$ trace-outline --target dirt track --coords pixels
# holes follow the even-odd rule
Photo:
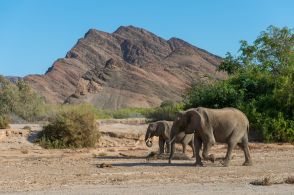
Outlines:
[[[100,125],[104,135],[96,149],[68,150],[45,150],[30,142],[34,139],[34,134],[41,128],[37,125],[32,126],[34,131],[20,130],[24,125],[12,126],[15,131],[8,130],[7,136],[3,136],[0,141],[0,193],[21,194],[25,193],[43,194],[44,192],[52,194],[149,194],[177,194],[181,193],[190,194],[194,193],[207,194],[213,193],[224,194],[246,194],[250,193],[263,194],[294,194],[294,185],[288,184],[283,184],[268,186],[254,186],[248,183],[254,180],[269,177],[276,181],[280,181],[284,178],[294,175],[294,145],[288,144],[250,144],[251,152],[255,166],[249,167],[240,166],[244,160],[242,150],[234,150],[235,155],[230,167],[222,167],[218,161],[213,164],[209,162],[205,162],[206,167],[197,168],[193,167],[194,160],[174,160],[172,165],[168,165],[166,160],[155,160],[147,161],[144,157],[152,151],[156,151],[157,147],[149,149],[144,145],[143,136],[146,126],[138,124],[105,123]],[[224,145],[216,145],[212,151],[218,157],[224,157],[226,149]],[[112,168],[97,168],[100,163],[112,164]],[[190,149],[188,155],[192,155]]]

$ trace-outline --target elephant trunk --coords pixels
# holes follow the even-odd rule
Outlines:
[[[147,147],[152,147],[153,144],[152,141],[151,133],[148,133],[147,131],[145,138],[145,143]]]

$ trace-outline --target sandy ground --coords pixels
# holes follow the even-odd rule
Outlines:
[[[255,180],[268,177],[275,181],[280,181],[290,176],[294,176],[294,144],[269,144],[251,143],[250,148],[255,166],[247,167],[241,166],[244,160],[242,150],[235,149],[234,156],[230,167],[222,167],[219,161],[213,163],[205,161],[205,167],[193,167],[194,159],[188,160],[173,160],[173,165],[168,165],[166,160],[153,160],[147,161],[145,157],[152,151],[158,151],[157,143],[151,148],[144,147],[144,135],[147,125],[139,122],[134,123],[112,121],[99,123],[103,135],[96,148],[72,150],[46,150],[33,143],[36,133],[41,129],[40,125],[31,125],[32,131],[22,129],[25,125],[12,125],[10,130],[0,130],[0,194],[114,194],[203,194],[294,194],[294,184],[280,184],[269,186],[254,186],[249,183]],[[226,150],[226,145],[216,145],[211,152],[218,157],[224,157]],[[112,164],[111,168],[98,168],[101,163]],[[187,155],[192,156],[190,148]]]

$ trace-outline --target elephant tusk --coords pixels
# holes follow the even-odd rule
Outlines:
[[[175,140],[175,135],[172,140],[169,141],[169,145],[170,144]]]

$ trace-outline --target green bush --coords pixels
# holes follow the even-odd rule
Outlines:
[[[200,106],[213,108],[234,107],[238,108],[246,114],[250,122],[250,132],[252,132],[266,142],[274,141],[283,142],[294,142],[294,35],[290,29],[284,28],[269,27],[267,31],[262,33],[251,46],[245,41],[241,41],[240,56],[234,57],[229,53],[218,69],[229,73],[229,77],[226,81],[221,81],[210,84],[199,84],[188,90],[184,97],[184,104],[185,109]]]
[[[70,110],[74,108],[77,109],[82,109],[86,108],[90,110],[95,114],[95,118],[98,119],[108,119],[112,118],[119,119],[127,118],[142,117],[146,115],[151,109],[152,108],[123,108],[116,110],[107,110],[95,108],[93,105],[87,104],[75,104],[77,105],[69,104],[65,104],[61,105],[45,105],[46,111],[44,120],[49,120],[53,118],[58,112]]]
[[[280,113],[279,112],[278,117],[275,118],[265,117],[261,119],[263,120],[260,127],[262,130],[264,140],[268,142],[272,141],[285,142],[294,142],[294,121],[292,120],[285,119],[282,113]]]
[[[109,111],[97,109],[92,105],[84,103],[85,104],[49,104],[45,105],[45,109],[46,111],[43,118],[44,121],[50,121],[55,118],[57,114],[61,112],[65,112],[73,110],[88,110],[94,114],[96,119],[106,119],[111,118]]]
[[[160,105],[161,108],[166,107],[171,107],[175,106],[175,102],[174,102],[171,100],[167,100],[163,101]]]
[[[0,129],[4,129],[9,128],[10,119],[8,115],[0,115]]]
[[[200,106],[214,108],[220,108],[229,106],[236,107],[240,102],[240,100],[244,94],[242,90],[235,89],[234,87],[225,81],[220,81],[219,83],[211,84],[200,84],[196,85],[189,90],[184,96],[185,109],[186,108],[196,107]]]
[[[110,112],[111,116],[116,119],[131,118],[135,118],[147,116],[145,115],[151,111],[151,109],[149,108],[123,108],[121,109],[120,109]]]
[[[22,118],[28,121],[36,121],[41,119],[44,115],[44,102],[42,98],[34,91],[30,87],[25,81],[19,81],[15,84],[10,82],[3,77],[0,76],[0,113],[3,114],[9,114],[7,115],[13,114]]]
[[[16,85],[18,89],[18,97],[15,98],[18,100],[16,105],[17,105],[14,111],[15,114],[28,121],[37,121],[41,120],[44,116],[45,112],[44,108],[45,102],[44,104],[44,99],[40,96],[24,81],[18,81]]]
[[[96,141],[98,140],[100,135],[98,129],[93,110],[89,109],[89,107],[83,107],[77,106],[79,107],[67,107],[67,109],[59,112],[56,115],[48,125],[44,127],[38,136],[40,145],[45,148],[74,148],[91,147],[95,146]]]
[[[160,106],[155,108],[148,113],[146,115],[147,118],[152,121],[165,120],[172,121],[175,119],[176,115],[179,111],[183,110],[183,104],[179,103],[169,102],[164,101]]]
[[[111,112],[107,110],[97,109],[94,110],[94,111],[96,119],[108,119],[112,118]]]

